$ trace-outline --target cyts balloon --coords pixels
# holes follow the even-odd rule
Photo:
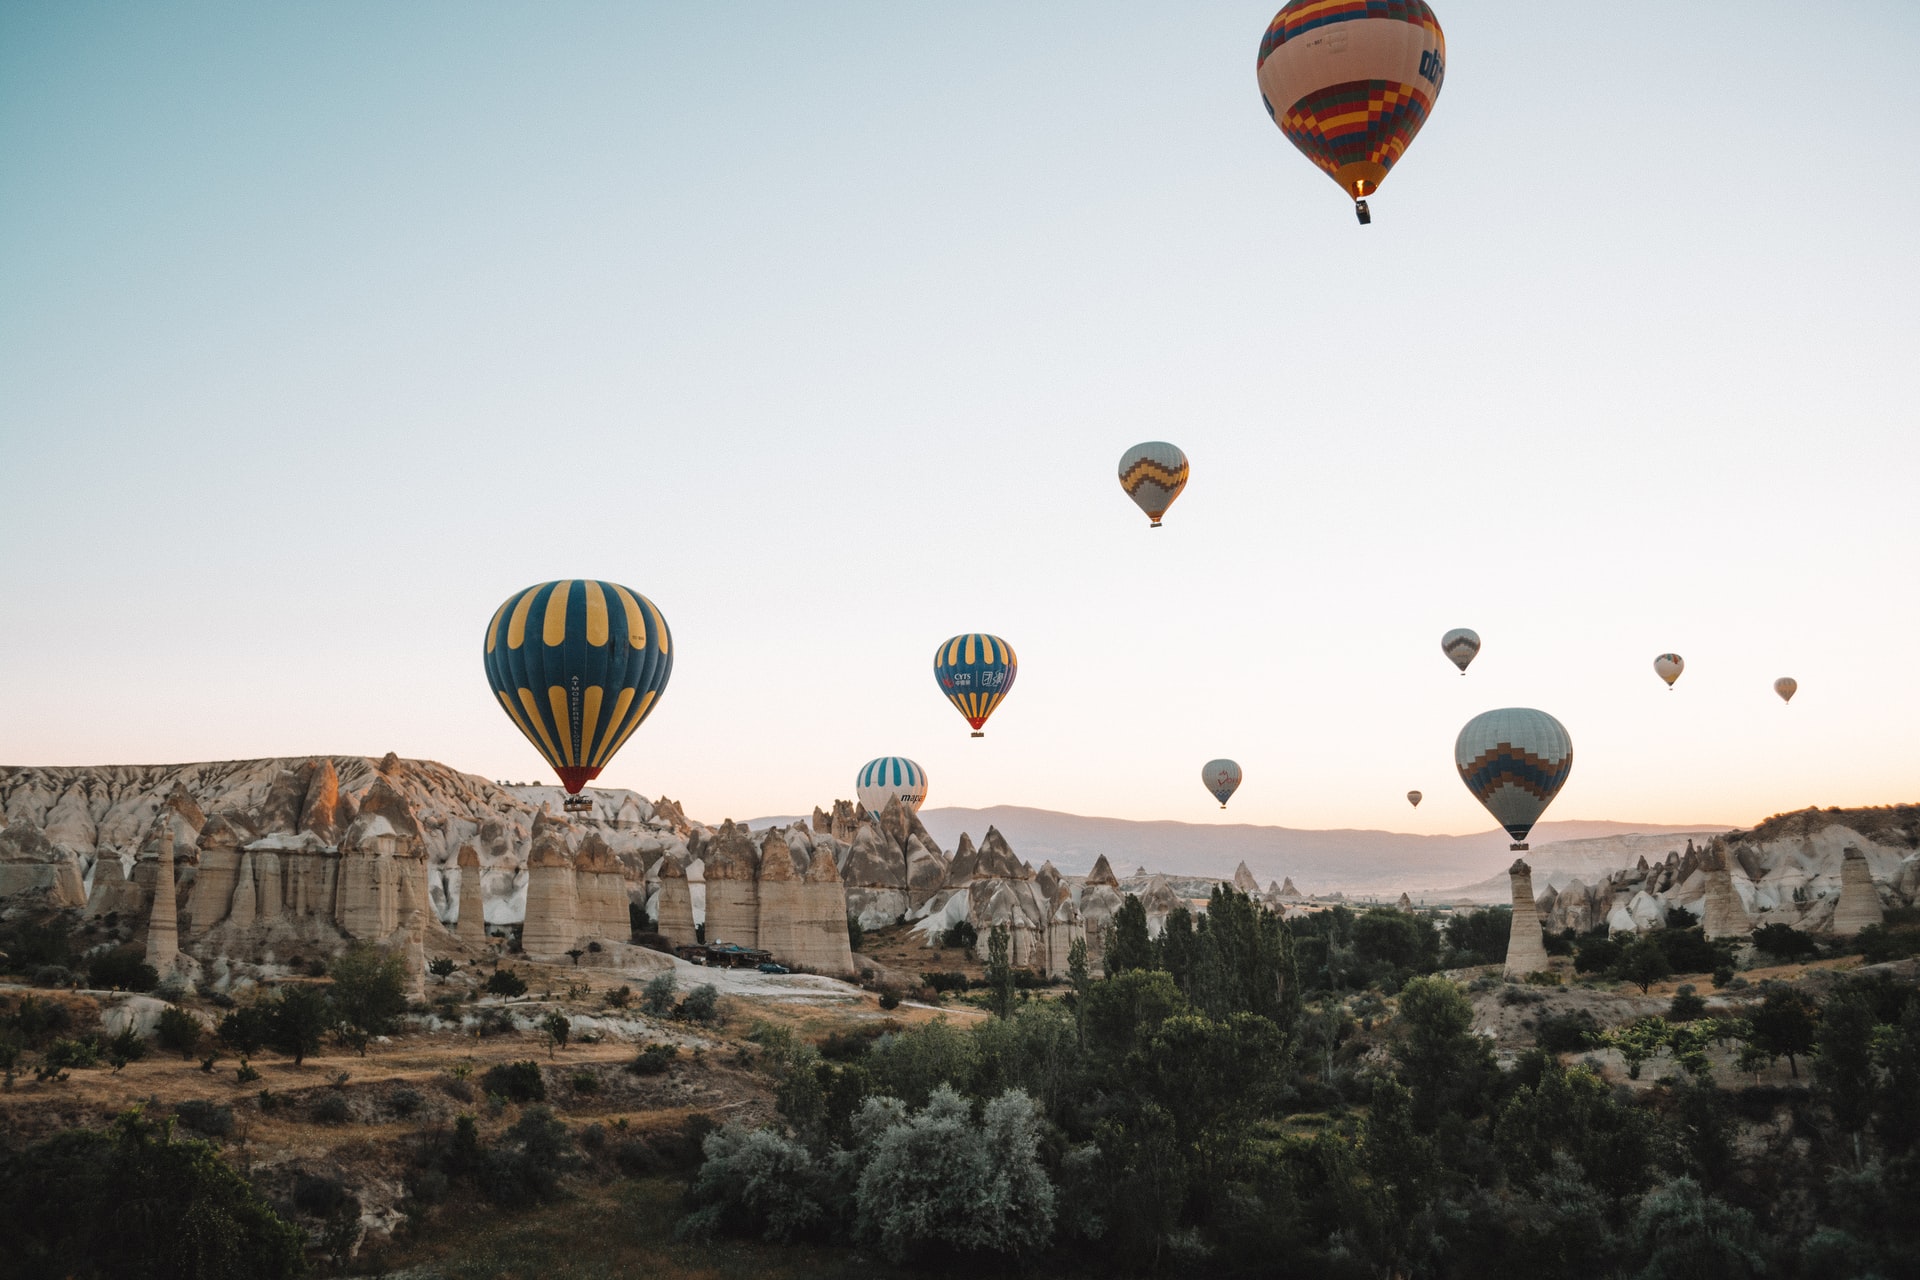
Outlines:
[[[1235,761],[1228,759],[1213,759],[1203,766],[1203,783],[1219,802],[1222,809],[1226,809],[1228,800],[1242,783],[1242,770]]]
[[[925,771],[911,759],[894,756],[874,759],[862,767],[856,778],[856,792],[861,805],[876,817],[880,817],[889,801],[897,798],[908,813],[918,812],[925,800],[929,788]]]
[[[1456,739],[1456,764],[1465,786],[1512,836],[1514,851],[1525,851],[1527,834],[1568,779],[1573,757],[1570,737],[1563,725],[1547,713],[1525,708],[1507,708],[1485,712],[1468,722]]]
[[[1185,454],[1177,447],[1166,442],[1152,441],[1139,444],[1124,453],[1118,467],[1119,481],[1128,495],[1149,517],[1152,529],[1161,527],[1162,517],[1182,491],[1189,477],[1189,465]]]
[[[558,774],[569,796],[564,807],[571,811],[591,808],[591,802],[578,796],[651,712],[667,684],[672,669],[671,634],[659,609],[644,596],[618,584],[595,580],[561,580],[532,586],[509,597],[496,611],[485,632],[484,661],[488,681],[504,711]]]
[[[1423,0],[1291,0],[1273,19],[1261,43],[1256,76],[1267,112],[1291,143],[1354,199],[1360,223],[1371,222],[1366,197],[1378,188],[1427,120],[1445,77],[1445,39],[1433,12]]]
[[[952,637],[936,650],[934,670],[941,691],[969,722],[973,737],[983,737],[983,725],[1013,686],[1018,668],[1015,653],[1003,639],[983,633],[969,633]]]

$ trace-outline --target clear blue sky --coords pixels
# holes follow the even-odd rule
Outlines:
[[[1430,123],[1375,201],[1369,229],[1266,119],[1253,78],[1269,3],[1038,4],[5,5],[0,17],[0,762],[98,764],[397,749],[500,778],[545,775],[484,686],[480,631],[509,591],[553,576],[602,576],[650,594],[679,642],[672,687],[602,780],[681,798],[701,817],[792,811],[845,795],[869,755],[907,753],[930,769],[934,804],[1022,803],[1124,817],[1208,818],[1199,765],[1227,754],[1247,773],[1228,820],[1464,832],[1488,826],[1450,765],[1458,725],[1489,706],[1538,705],[1568,724],[1578,761],[1552,818],[1747,822],[1786,807],[1913,800],[1920,769],[1920,517],[1914,502],[1919,180],[1910,92],[1920,9],[1909,3],[1558,6],[1445,0],[1450,74]],[[932,683],[935,644],[975,628],[1006,635],[1023,661],[1018,687],[977,742]],[[1153,437],[1182,445],[1195,476],[1162,530],[1151,532],[1113,479],[1120,452]],[[1476,627],[1487,648],[1464,680],[1437,651],[1443,630]],[[1649,666],[1666,649],[1690,664],[1670,695]],[[1790,708],[1768,690],[1780,673],[1802,681]]]

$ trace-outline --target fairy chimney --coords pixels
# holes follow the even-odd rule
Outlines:
[[[1510,868],[1512,916],[1504,973],[1508,977],[1523,977],[1528,974],[1547,970],[1549,966],[1542,935],[1540,920],[1531,885],[1531,869],[1524,859],[1516,859]]]

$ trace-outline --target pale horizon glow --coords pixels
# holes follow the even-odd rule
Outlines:
[[[677,798],[701,820],[800,812],[852,795],[854,770],[878,754],[920,761],[934,807],[1018,805],[1121,818],[1468,834],[1491,825],[1453,773],[1452,739],[1473,714],[1511,704],[1550,711],[1574,737],[1573,776],[1545,819],[1744,825],[1791,808],[1914,801],[1920,776],[1920,527],[1913,510],[1920,177],[1905,96],[1920,7],[1745,5],[1739,16],[1641,1],[1607,11],[1440,0],[1449,76],[1430,123],[1375,199],[1369,228],[1267,121],[1253,79],[1267,3],[1073,3],[888,6],[9,6],[0,12],[0,419],[0,764],[111,764],[397,751],[501,780],[551,777],[487,693],[481,629],[508,593],[547,578],[593,575],[646,592],[675,635],[673,682],[599,782]],[[934,646],[970,629],[1003,634],[1020,653],[1018,685],[978,741],[933,686]],[[1155,531],[1114,480],[1120,453],[1149,438],[1180,445],[1193,480]],[[1199,779],[1210,757],[1237,759],[1246,781],[1223,813]],[[1463,678],[1438,650],[1449,627],[1476,629],[1485,647]],[[1666,650],[1687,662],[1671,693],[1651,668]]]

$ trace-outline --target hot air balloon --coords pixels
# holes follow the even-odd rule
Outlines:
[[[1456,765],[1467,788],[1512,836],[1514,851],[1525,851],[1527,835],[1570,775],[1573,754],[1570,737],[1563,725],[1546,713],[1524,708],[1507,708],[1485,712],[1468,722],[1455,741]]]
[[[1242,770],[1235,761],[1228,759],[1214,759],[1205,764],[1202,771],[1203,783],[1219,802],[1223,811],[1227,806],[1227,801],[1242,783]]]
[[[1366,197],[1378,188],[1427,119],[1445,79],[1445,40],[1436,18],[1424,0],[1291,0],[1273,19],[1261,43],[1256,76],[1267,112],[1291,143],[1356,201],[1356,214],[1363,225],[1371,222]]]
[[[671,636],[660,610],[644,596],[618,584],[595,580],[561,580],[532,586],[509,597],[496,611],[485,632],[484,661],[488,680],[504,711],[558,774],[568,794],[567,811],[590,810],[591,802],[578,794],[600,771],[651,712],[667,684],[672,669]]]
[[[927,774],[916,762],[902,757],[883,757],[869,761],[856,776],[856,792],[861,805],[877,818],[881,816],[889,800],[897,798],[908,813],[918,812],[924,802],[928,789]]]
[[[1684,661],[1678,654],[1666,653],[1656,657],[1653,664],[1657,674],[1665,681],[1670,690],[1684,670]]]
[[[936,650],[934,669],[941,691],[969,722],[973,737],[983,737],[983,725],[1013,686],[1018,668],[1016,655],[1003,639],[982,633],[969,633],[952,637]]]
[[[1477,634],[1470,629],[1458,628],[1445,633],[1442,640],[1442,652],[1458,667],[1463,676],[1481,648],[1481,641]]]
[[[1774,682],[1773,689],[1782,700],[1789,703],[1797,691],[1797,681],[1790,677],[1781,677]]]
[[[1413,807],[1417,808],[1423,798],[1423,793],[1417,790],[1412,790],[1407,793],[1407,798],[1409,802]]]
[[[1126,493],[1150,518],[1152,529],[1161,527],[1162,517],[1182,491],[1189,477],[1189,464],[1185,455],[1178,447],[1165,442],[1151,441],[1138,444],[1124,453],[1118,467],[1119,480]]]

